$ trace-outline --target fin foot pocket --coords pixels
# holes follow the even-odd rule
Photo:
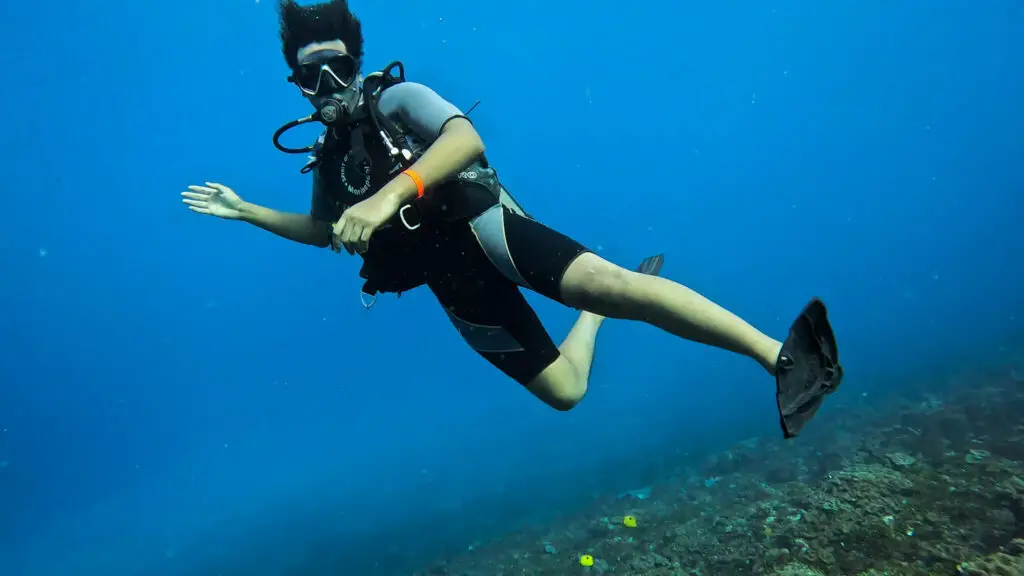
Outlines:
[[[795,437],[812,418],[820,407],[825,397],[838,389],[843,377],[843,369],[839,362],[838,350],[834,333],[827,316],[827,311],[823,302],[816,298],[810,301],[792,325],[779,356],[776,369],[777,399],[781,427],[786,438]]]

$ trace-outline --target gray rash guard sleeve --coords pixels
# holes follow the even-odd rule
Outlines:
[[[379,106],[381,113],[398,120],[415,132],[427,147],[440,136],[441,131],[447,122],[454,118],[464,118],[465,116],[459,109],[425,85],[411,82],[403,82],[387,89],[380,95]]]

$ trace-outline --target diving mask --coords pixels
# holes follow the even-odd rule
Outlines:
[[[330,93],[346,89],[356,81],[359,67],[357,61],[348,53],[336,52],[307,63],[298,64],[288,80],[296,85],[307,96],[313,97],[325,92]]]

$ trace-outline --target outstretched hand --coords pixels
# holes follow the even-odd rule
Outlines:
[[[244,202],[231,188],[217,183],[206,182],[204,186],[190,185],[187,191],[181,193],[183,203],[187,205],[191,211],[201,214],[209,215],[232,220],[239,219]]]

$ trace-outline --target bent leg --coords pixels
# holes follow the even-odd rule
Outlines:
[[[570,410],[580,402],[587,392],[597,333],[605,318],[583,311],[574,326],[559,348],[560,353],[557,359],[545,368],[540,374],[524,385],[530,392],[550,406],[561,411]]]
[[[685,286],[664,278],[636,273],[613,264],[590,252],[582,255],[571,264],[562,278],[561,287],[562,298],[568,305],[608,317],[644,321],[685,339],[740,353],[757,361],[770,373],[775,373],[775,366],[782,344],[764,334],[739,317]]]
[[[568,334],[559,347],[560,353],[574,366],[581,376],[584,392],[589,378],[595,350],[597,333],[606,318],[587,311],[583,311]]]
[[[580,402],[586,393],[595,340],[603,318],[584,311],[561,347],[556,347],[534,311],[514,284],[489,282],[487,294],[477,294],[476,299],[460,296],[453,299],[451,294],[435,288],[435,293],[444,306],[452,322],[467,343],[481,356],[504,373],[521,384],[535,396],[550,406],[561,411],[570,410]]]
[[[575,380],[571,380],[564,374],[568,370],[557,362],[543,372],[539,378],[527,387],[537,391],[560,389],[570,382],[576,387],[575,397],[581,398],[586,391],[595,348],[597,333],[606,317],[584,310],[560,347],[561,357],[575,368],[576,376]],[[656,276],[660,271],[664,256],[658,255],[644,260],[640,265],[638,272]]]
[[[466,342],[481,356],[547,404],[559,410],[569,410],[581,400],[586,392],[596,334],[604,318],[583,312],[561,347],[557,347],[516,284],[502,273],[482,250],[468,226],[463,237],[458,228],[443,240],[444,256],[441,269],[429,283],[431,289]]]

